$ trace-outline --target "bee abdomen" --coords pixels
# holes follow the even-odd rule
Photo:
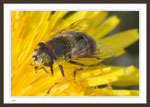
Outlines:
[[[74,40],[74,48],[72,50],[72,56],[75,57],[86,57],[87,55],[87,57],[93,54],[96,50],[96,43],[94,39],[89,36],[85,33],[79,32],[68,32],[73,39],[71,40]]]
[[[54,53],[56,58],[58,58],[64,56],[69,53],[71,52],[72,46],[71,42],[66,38],[68,37],[58,36],[51,39],[51,40],[46,43],[49,45],[50,45]]]

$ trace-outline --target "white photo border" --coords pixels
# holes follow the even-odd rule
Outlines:
[[[4,72],[3,70],[4,76],[4,93],[3,97],[4,99],[4,103],[32,103],[44,103],[46,104],[51,103],[55,104],[66,103],[87,103],[96,104],[94,103],[101,104],[117,104],[126,103],[131,104],[138,103],[142,104],[143,103],[147,103],[147,80],[147,57],[146,59],[147,53],[147,28],[146,26],[147,22],[147,18],[146,14],[147,12],[146,7],[147,9],[146,3],[136,4],[127,3],[125,4],[9,4],[5,3],[4,6]],[[11,17],[11,11],[65,11],[63,10],[70,11],[139,11],[139,36],[140,34],[139,45],[140,50],[139,53],[139,59],[140,79],[139,87],[140,95],[138,96],[130,96],[126,97],[114,96],[99,96],[95,97],[91,96],[83,97],[62,97],[48,96],[44,96],[38,97],[40,96],[28,97],[15,97],[11,96],[11,45]]]

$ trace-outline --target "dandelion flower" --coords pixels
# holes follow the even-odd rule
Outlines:
[[[102,11],[80,11],[76,12],[70,15],[68,11],[58,11],[54,12],[46,11],[12,11],[11,14],[11,96],[136,96],[140,95],[138,90],[117,89],[113,89],[113,86],[118,86],[122,87],[127,86],[137,85],[139,81],[139,72],[138,68],[134,67],[133,65],[126,67],[121,67],[101,64],[98,66],[89,67],[82,71],[77,72],[75,81],[73,78],[73,70],[79,66],[72,65],[66,62],[63,64],[65,76],[64,82],[60,71],[56,63],[54,63],[54,75],[48,74],[43,71],[44,70],[39,70],[38,73],[35,73],[34,67],[29,65],[33,62],[32,57],[33,51],[39,42],[48,40],[54,34],[70,25],[72,23],[79,20],[87,18],[93,22],[88,32],[88,34],[108,45],[112,47],[116,52],[116,57],[125,53],[125,48],[137,41],[139,37],[137,29],[132,29],[114,34],[107,37],[105,36],[109,33],[119,24],[120,20],[116,16],[112,16],[106,19],[108,12]],[[92,60],[87,60],[86,63],[92,63]],[[53,86],[49,94],[46,92]],[[98,87],[102,85],[107,85],[104,88]],[[55,85],[54,84],[59,81],[63,81]],[[99,22],[101,24],[99,27]],[[50,70],[46,68],[48,71]]]

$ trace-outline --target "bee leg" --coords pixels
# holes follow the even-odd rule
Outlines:
[[[60,82],[56,82],[55,84],[51,86],[47,92],[47,94],[49,94],[51,90],[55,85],[59,83]]]
[[[39,73],[37,72],[38,68],[37,66],[36,66],[33,68],[35,69],[35,73]]]
[[[84,66],[81,68],[77,69],[75,69],[73,75],[75,80],[76,74],[76,72],[82,70],[86,69],[84,68],[82,68],[85,67],[89,66],[86,64],[81,63],[74,61],[71,60],[68,62],[75,65]]]
[[[53,66],[54,65],[50,66],[50,70],[53,77]]]
[[[82,70],[84,70],[84,68],[78,68],[80,69],[75,69],[73,73],[74,78],[74,80],[76,76],[76,72]]]
[[[46,67],[42,67],[38,69],[43,69],[46,73],[50,73],[44,68]]]
[[[74,61],[70,60],[69,63],[76,65],[83,66],[87,66],[89,65],[81,63]]]
[[[59,65],[60,70],[62,74],[63,78],[65,78],[64,71],[62,65]]]
[[[50,91],[53,87],[54,86],[50,87],[48,91],[47,92],[48,95]]]
[[[51,86],[47,92],[47,94],[49,94],[52,88],[56,85],[64,81],[64,79],[61,81],[57,82]]]

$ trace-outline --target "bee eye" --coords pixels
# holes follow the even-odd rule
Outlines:
[[[45,47],[45,44],[42,42],[41,41],[38,45],[38,46],[43,47]]]

